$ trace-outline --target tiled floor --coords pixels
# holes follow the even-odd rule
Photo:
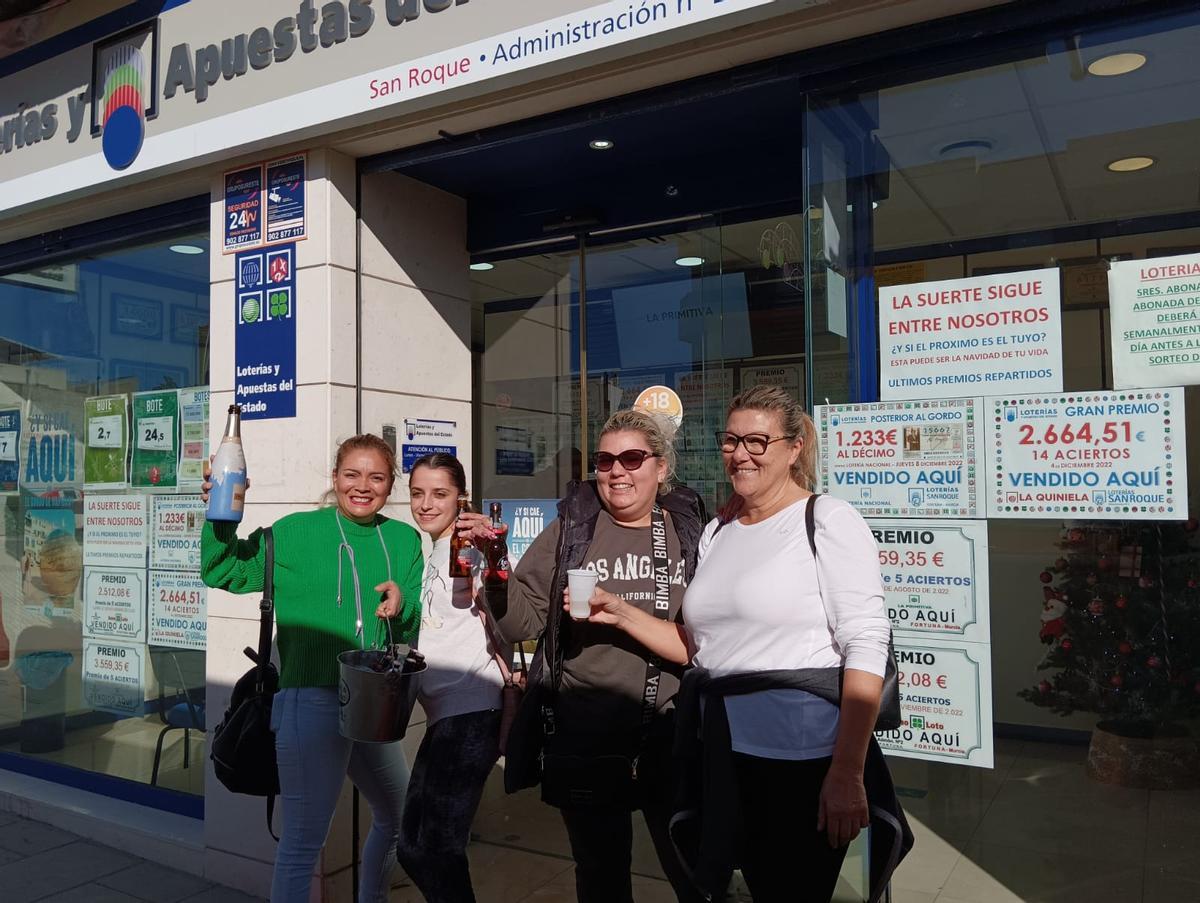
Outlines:
[[[892,759],[893,770],[917,838],[917,848],[896,873],[892,901],[905,903],[1200,903],[1200,791],[1141,791],[1096,784],[1083,771],[1085,748],[1003,741],[998,744],[996,769],[989,771]],[[43,825],[0,814],[0,898],[6,903],[38,900],[123,901],[246,901],[250,898],[144,862]],[[571,903],[574,899],[572,866],[558,814],[541,804],[534,792],[504,796],[498,769],[489,783],[476,823],[470,854],[478,899],[483,903]],[[638,828],[634,858],[635,894],[638,903],[670,903],[674,898],[662,877],[643,828]],[[861,900],[861,860],[852,856],[844,872],[837,903]],[[419,903],[421,895],[409,886],[394,890],[391,903]],[[731,900],[749,901],[749,895],[737,888]]]
[[[255,903],[253,898],[184,873],[173,871],[43,824],[0,813],[0,898],[6,903],[137,903],[144,901],[163,903]]]
[[[1146,791],[1101,785],[1088,778],[1084,770],[1086,747],[1000,741],[993,771],[896,759],[890,761],[917,839],[917,846],[895,875],[892,900],[900,903],[1200,903],[1200,791]],[[530,793],[505,798],[494,774],[476,822],[472,859],[481,901],[520,900],[568,903],[574,899],[566,842],[559,819]],[[674,900],[653,857],[648,837],[639,829],[634,857],[637,903]],[[524,898],[518,895],[523,886],[485,892],[483,881],[494,882],[511,868],[522,874],[533,862],[550,870],[549,858],[565,866],[543,883]],[[852,856],[844,871],[837,902],[860,900],[862,862]],[[407,903],[421,900],[413,890],[392,898]],[[742,890],[735,899],[750,900]]]

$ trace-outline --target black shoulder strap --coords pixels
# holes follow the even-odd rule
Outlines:
[[[806,531],[809,545],[814,559],[817,557],[817,551],[815,539],[815,504],[819,494],[814,493],[809,496],[806,504],[805,519]]]
[[[666,523],[662,507],[656,503],[652,510],[652,560],[655,580],[654,615],[665,622],[669,617],[670,593],[670,580]],[[652,654],[648,656],[642,703],[642,731],[638,748],[644,745],[649,728],[657,713],[657,701],[661,670],[661,661],[657,655]]]
[[[556,733],[554,705],[556,696],[561,682],[563,665],[561,637],[562,617],[562,595],[566,582],[564,560],[569,547],[567,540],[571,522],[560,509],[559,519],[560,535],[556,546],[555,561],[550,587],[547,612],[547,621],[539,639],[542,661],[541,683],[545,691],[541,705],[541,717],[544,736],[550,736]]]
[[[264,683],[266,670],[270,660],[270,656],[273,627],[273,596],[274,544],[272,528],[268,527],[263,530],[263,541],[265,545],[265,554],[263,596],[260,602],[260,630],[258,648],[258,674],[257,683],[260,693]]]
[[[263,596],[260,602],[260,631],[258,653],[258,685],[261,693],[264,683],[266,670],[270,661],[270,651],[273,628],[274,588],[274,541],[272,527],[266,527],[263,532],[263,539],[265,550]],[[266,814],[268,830],[274,840],[279,840],[273,829],[273,819],[275,804],[275,793],[269,793],[266,800]]]

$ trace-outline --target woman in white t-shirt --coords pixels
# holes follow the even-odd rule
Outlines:
[[[848,844],[869,821],[863,770],[879,706],[890,632],[884,608],[877,547],[865,520],[844,501],[822,496],[814,507],[816,560],[810,549],[805,521],[817,444],[813,422],[785,391],[763,386],[745,391],[730,404],[726,427],[716,438],[736,496],[726,519],[710,522],[700,543],[700,564],[683,600],[683,626],[657,621],[602,590],[592,597],[592,620],[615,624],[668,660],[692,663],[717,678],[770,671],[793,672],[802,669],[844,669],[840,707],[800,689],[769,689],[724,697],[740,805],[741,867],[756,903],[830,900]]]
[[[414,762],[402,822],[397,854],[401,864],[429,903],[461,903],[474,900],[466,852],[470,829],[487,778],[498,757],[503,673],[487,619],[479,604],[479,567],[471,577],[449,577],[449,549],[457,512],[457,498],[466,492],[465,470],[455,456],[437,452],[415,461],[409,477],[410,508],[418,528],[433,537],[422,586],[422,616],[417,647],[427,659],[419,697],[427,718],[425,733]]]

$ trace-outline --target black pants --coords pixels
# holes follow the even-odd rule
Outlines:
[[[631,868],[633,833],[633,813],[621,810],[609,810],[597,807],[565,807],[560,810],[566,827],[575,864],[576,888],[579,903],[632,903]],[[679,863],[667,832],[675,790],[670,768],[669,740],[653,743],[653,752],[642,755],[639,765],[638,781],[642,812],[660,863],[680,903],[702,903],[703,899],[691,884]]]
[[[475,903],[466,850],[470,837],[470,827],[482,796],[484,785],[498,756],[500,712],[492,710],[447,717],[428,726],[413,764],[402,820],[397,853],[401,865],[429,903]]]
[[[734,757],[743,816],[742,874],[756,903],[830,903],[847,848],[831,849],[825,832],[816,831],[821,787],[831,762],[830,758],[799,761],[769,759],[737,753]]]

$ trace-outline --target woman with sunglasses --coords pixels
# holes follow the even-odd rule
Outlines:
[[[680,668],[659,662],[646,648],[610,626],[572,620],[562,607],[569,569],[587,568],[597,573],[600,587],[623,597],[631,608],[676,623],[684,590],[694,570],[698,543],[705,520],[701,499],[687,488],[669,486],[676,458],[671,444],[673,424],[638,409],[613,414],[601,431],[594,460],[595,481],[570,484],[556,520],[539,535],[524,554],[504,590],[488,592],[488,599],[507,641],[520,642],[547,633],[531,669],[531,682],[544,674],[552,712],[552,729],[546,729],[542,799],[561,810],[575,861],[577,899],[583,903],[631,903],[632,810],[641,809],[662,866],[680,901],[700,901],[677,862],[667,831],[674,786],[671,769],[672,701],[679,684]],[[492,537],[489,530],[472,518],[459,521],[460,530],[483,542]]]
[[[679,697],[680,748],[699,744],[703,778],[698,835],[690,834],[686,809],[673,822],[673,832],[699,854],[688,857],[698,883],[712,893],[738,864],[756,903],[829,903],[849,844],[869,821],[868,793],[890,813],[889,827],[872,832],[872,842],[895,844],[878,862],[894,864],[912,842],[872,732],[880,705],[890,635],[875,539],[863,518],[845,501],[812,495],[817,438],[812,420],[783,389],[759,385],[732,400],[725,428],[715,438],[736,499],[707,527],[700,544],[701,562],[684,600],[685,625],[662,625],[614,594],[598,591],[591,599],[592,623],[612,625],[671,662],[693,664]],[[887,882],[873,873],[872,901]]]

